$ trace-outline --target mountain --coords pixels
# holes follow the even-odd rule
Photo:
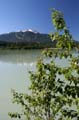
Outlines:
[[[0,47],[3,48],[1,47],[13,48],[11,49],[16,48],[27,48],[25,49],[30,48],[42,48],[51,47],[55,47],[55,42],[52,42],[48,34],[43,34],[36,31],[34,31],[30,29],[29,30],[25,30],[17,32],[12,32],[5,34],[0,35]]]

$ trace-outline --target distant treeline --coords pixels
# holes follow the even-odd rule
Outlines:
[[[19,42],[21,43],[13,43],[15,42],[11,43],[13,42],[9,43],[11,42],[6,42],[0,41],[0,48],[4,48],[15,49],[37,49],[48,48],[53,47],[54,49],[55,45],[55,42],[50,42],[52,43],[48,42],[50,43],[41,43],[37,42],[39,43],[33,42],[29,42],[25,43],[21,42],[23,43]]]

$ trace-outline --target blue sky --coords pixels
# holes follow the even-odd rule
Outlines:
[[[79,8],[79,0],[0,0],[0,34],[8,32],[16,31],[20,30],[29,29],[37,30],[38,32],[45,33],[49,33],[54,31],[54,27],[52,26],[51,17],[51,13],[49,9],[51,8],[55,8],[63,12],[67,25],[69,28],[71,32],[76,40],[79,40]]]

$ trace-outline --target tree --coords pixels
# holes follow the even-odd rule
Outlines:
[[[37,62],[36,67],[36,71],[30,71],[30,76],[31,84],[29,89],[31,92],[31,94],[24,93],[20,93],[13,91],[15,90],[12,91],[13,95],[13,102],[21,105],[22,107],[22,114],[16,113],[9,113],[9,116],[12,118],[21,118],[23,114],[24,117],[25,115],[26,120],[73,120],[73,118],[77,118],[77,120],[79,119],[79,58],[77,54],[75,55],[73,52],[73,50],[77,52],[75,44],[73,40],[72,36],[67,28],[66,24],[64,20],[63,14],[61,12],[54,9],[52,12],[52,20],[54,25],[56,29],[56,31],[54,34],[50,34],[50,36],[52,40],[56,40],[56,49],[45,49],[43,52],[43,57],[40,58]],[[67,64],[63,66],[55,61],[57,58],[60,62],[64,61],[62,62],[66,61]]]

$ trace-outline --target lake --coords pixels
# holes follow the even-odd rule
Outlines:
[[[13,104],[12,104],[11,100],[12,98],[11,89],[14,89],[19,92],[26,92],[26,91],[28,92],[29,79],[29,75],[28,71],[34,69],[36,61],[40,56],[41,52],[41,50],[0,50],[0,120],[11,120],[9,116],[8,117],[8,112],[14,112],[18,110],[19,109],[17,105]]]
[[[18,105],[12,103],[12,98],[11,89],[16,89],[14,90],[20,93],[21,92],[29,92],[28,89],[29,83],[30,85],[29,75],[28,71],[34,70],[35,68],[36,61],[40,58],[41,52],[43,50],[0,50],[0,120],[10,120],[12,119],[8,116],[8,112],[15,112],[20,111],[20,109]],[[61,60],[58,58],[56,59],[55,60],[56,64],[58,65],[62,65],[62,67],[64,67],[68,65],[69,65],[69,64],[66,59]]]

